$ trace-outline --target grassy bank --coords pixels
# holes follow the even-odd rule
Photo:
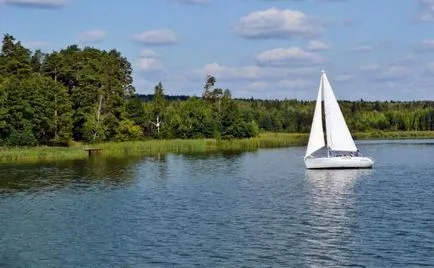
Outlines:
[[[375,132],[370,132],[356,133],[353,135],[355,139],[363,140],[370,139],[433,139],[434,137],[434,131],[394,131],[390,132],[374,131]]]
[[[239,140],[226,140],[204,139],[183,140],[179,139],[169,140],[157,140],[126,142],[111,142],[91,145],[77,144],[67,148],[59,147],[6,148],[0,148],[0,161],[21,161],[32,160],[36,161],[43,160],[50,160],[65,159],[63,160],[83,159],[88,157],[85,149],[90,147],[103,149],[103,156],[110,156],[121,157],[127,155],[153,155],[157,153],[198,153],[228,151],[252,151],[261,148],[274,148],[296,146],[302,146],[306,144],[308,139],[308,134],[304,133],[263,133],[259,137]],[[382,132],[354,133],[355,139],[409,139],[434,138],[434,131],[410,131],[406,132]]]

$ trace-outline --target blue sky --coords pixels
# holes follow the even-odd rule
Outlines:
[[[60,49],[72,44],[108,49],[115,48],[128,58],[134,69],[134,84],[138,93],[151,94],[156,83],[161,80],[167,94],[200,95],[206,75],[211,74],[217,78],[217,86],[230,89],[234,97],[315,99],[321,69],[326,71],[338,99],[393,100],[434,100],[434,0],[146,0],[126,1],[104,0],[0,0],[0,32],[11,34],[29,48],[34,49],[39,48],[47,52]]]

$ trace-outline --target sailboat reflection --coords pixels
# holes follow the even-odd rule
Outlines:
[[[308,208],[304,217],[304,231],[307,237],[300,246],[304,249],[305,259],[315,266],[338,266],[343,263],[350,263],[352,260],[351,254],[347,254],[357,245],[357,236],[355,232],[355,226],[357,226],[357,220],[360,209],[358,205],[359,200],[358,191],[361,179],[369,179],[374,170],[366,169],[348,169],[346,170],[306,170],[306,179],[308,187]],[[322,261],[316,259],[317,256],[323,256],[328,258]]]
[[[313,191],[329,191],[337,193],[342,193],[342,191],[347,191],[352,188],[352,187],[357,180],[362,177],[369,177],[373,171],[368,169],[343,169],[341,170],[306,170],[306,178],[311,185]],[[324,198],[328,198],[325,195]]]

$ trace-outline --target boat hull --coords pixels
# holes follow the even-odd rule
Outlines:
[[[305,159],[305,164],[307,169],[344,169],[367,168],[372,168],[374,162],[371,158],[358,156],[342,156],[340,157],[329,157],[313,158],[309,158]]]

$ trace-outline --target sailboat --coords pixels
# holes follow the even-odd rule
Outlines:
[[[322,71],[315,109],[308,143],[304,160],[307,169],[327,169],[350,168],[372,168],[374,161],[368,157],[361,156],[354,142],[332,89],[327,77],[326,73]],[[326,138],[324,138],[323,123],[323,113],[322,104],[324,104],[325,130]]]

